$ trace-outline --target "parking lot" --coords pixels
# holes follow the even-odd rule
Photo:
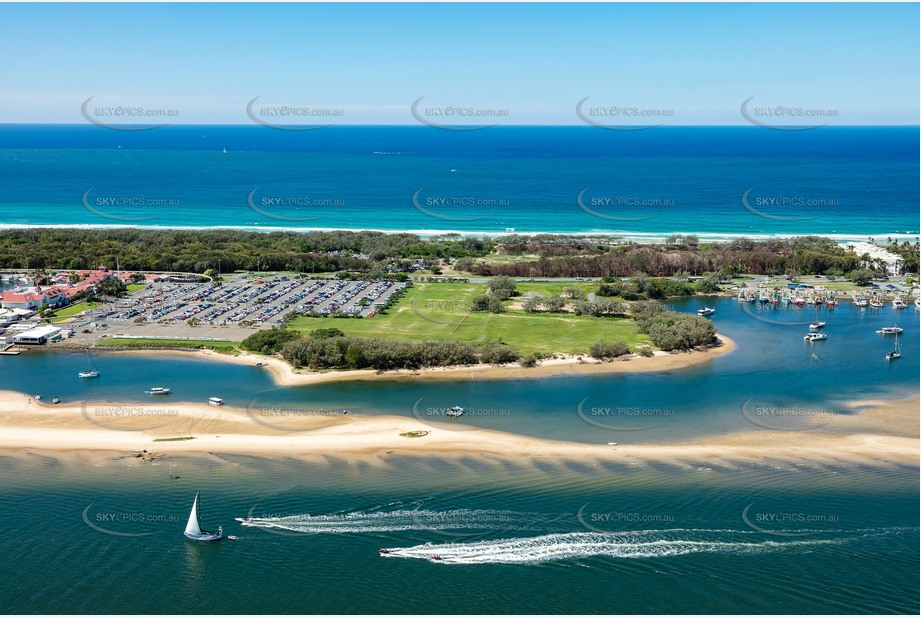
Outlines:
[[[391,302],[395,294],[405,287],[406,283],[380,280],[360,281],[321,279],[282,275],[267,278],[252,278],[237,276],[220,283],[185,283],[164,281],[149,284],[146,288],[108,305],[105,310],[94,314],[95,320],[119,323],[175,325],[194,324],[199,326],[256,328],[283,323],[287,314],[370,318]]]

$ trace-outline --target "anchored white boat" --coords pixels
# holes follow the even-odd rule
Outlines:
[[[820,329],[825,327],[826,323],[827,322],[818,321],[814,321],[816,322],[812,322],[809,326],[810,331],[817,331]]]
[[[890,326],[888,327],[884,327],[876,331],[878,334],[882,334],[886,335],[893,334],[897,335],[903,332],[903,328],[896,326]]]
[[[897,310],[906,308],[908,305],[904,301],[901,295],[898,295],[893,299],[892,304],[893,308]]]
[[[201,529],[198,517],[198,503],[199,493],[196,494],[184,534],[188,539],[198,541],[217,541],[223,539],[223,531],[221,526],[216,533]]]
[[[887,361],[895,360],[901,357],[900,347],[898,339],[898,335],[896,335],[895,346],[893,351],[887,353],[885,357]]]
[[[221,398],[215,397],[211,397],[208,401],[209,405],[216,406],[223,406],[224,404],[223,400]]]
[[[699,316],[707,316],[712,315],[716,312],[714,308],[704,307],[703,309],[699,309],[697,312]]]
[[[464,414],[465,411],[463,407],[458,406],[454,406],[449,408],[445,415],[452,417],[458,417]]]
[[[89,350],[87,350],[87,369],[84,371],[78,373],[78,377],[83,378],[92,378],[99,377],[100,373],[93,360]]]
[[[150,395],[166,395],[170,393],[172,389],[161,387],[154,387],[144,392]]]
[[[816,341],[823,340],[827,340],[827,335],[823,333],[811,332],[804,336],[804,340],[811,342]]]

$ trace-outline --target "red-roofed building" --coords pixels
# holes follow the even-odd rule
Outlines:
[[[68,296],[61,290],[56,288],[50,288],[42,289],[37,287],[17,290],[7,290],[0,293],[0,306],[5,309],[23,309],[36,310],[45,305],[55,307],[66,305]]]

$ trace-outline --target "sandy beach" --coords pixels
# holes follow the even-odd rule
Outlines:
[[[295,368],[279,357],[261,355],[245,352],[236,355],[220,353],[210,350],[135,350],[113,351],[112,354],[140,354],[177,355],[253,366],[258,362],[266,363],[264,369],[271,373],[277,386],[293,386],[345,381],[400,380],[504,380],[537,378],[570,374],[609,374],[629,372],[646,372],[669,371],[706,363],[718,356],[731,352],[735,346],[731,339],[720,333],[717,345],[701,350],[673,353],[657,351],[650,358],[634,355],[621,359],[603,362],[587,356],[563,355],[543,361],[538,366],[529,368],[514,364],[497,366],[484,364],[381,372],[374,370],[329,371],[319,372]]]
[[[11,454],[49,452],[57,456],[83,452],[101,452],[123,455],[145,451],[152,456],[229,453],[263,456],[311,457],[322,455],[372,458],[394,453],[424,456],[484,456],[517,459],[536,458],[635,462],[640,461],[730,463],[734,462],[799,461],[872,464],[893,461],[917,466],[919,455],[918,422],[919,398],[902,401],[866,401],[850,403],[859,414],[834,418],[819,429],[796,431],[751,431],[686,442],[627,445],[587,444],[542,440],[518,435],[479,429],[458,430],[452,426],[402,417],[358,417],[332,413],[265,415],[246,410],[186,403],[102,404],[75,404],[51,405],[17,392],[0,392],[0,451]]]

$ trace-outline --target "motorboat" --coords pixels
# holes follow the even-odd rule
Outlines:
[[[827,335],[823,333],[811,332],[804,336],[804,340],[811,342],[816,341],[823,340],[827,340]]]
[[[464,407],[457,406],[453,406],[447,410],[446,415],[450,417],[459,417],[463,415],[465,411]]]
[[[699,316],[706,316],[713,315],[715,312],[715,308],[705,307],[703,308],[698,310],[697,312]]]
[[[145,391],[146,394],[153,395],[166,395],[170,393],[171,389],[163,387],[154,387]]]
[[[216,406],[223,406],[224,404],[223,400],[221,398],[215,397],[210,397],[208,401],[209,405]]]
[[[903,332],[903,328],[896,326],[887,326],[889,327],[884,327],[876,331],[878,334],[882,334],[887,335],[892,334],[897,335]]]

